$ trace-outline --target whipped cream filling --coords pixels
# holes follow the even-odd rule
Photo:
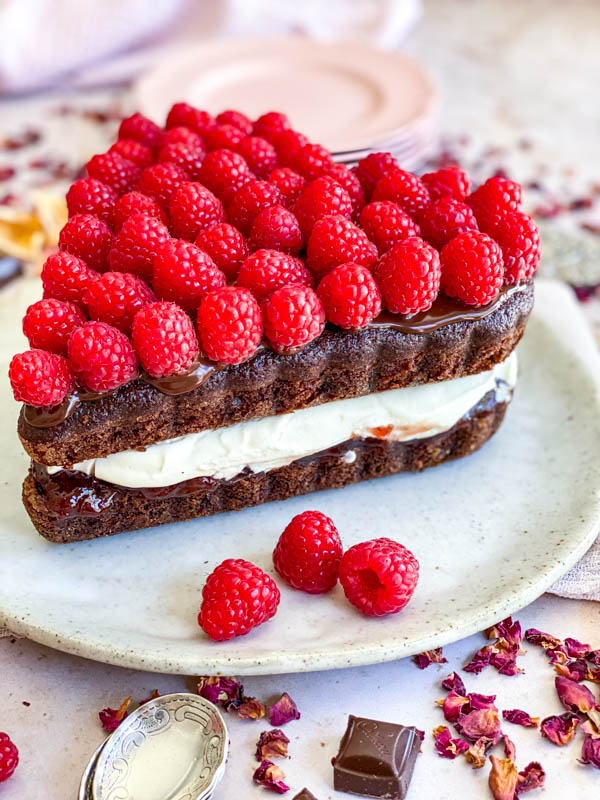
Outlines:
[[[353,438],[375,437],[393,441],[405,441],[432,436],[449,430],[489,392],[496,389],[500,381],[514,388],[517,375],[517,360],[514,352],[508,359],[487,372],[452,380],[409,387],[336,401],[280,415],[253,420],[163,441],[149,446],[143,451],[129,450],[75,464],[73,469],[110,483],[132,488],[165,487],[194,478],[209,477],[228,480],[248,469],[254,473],[268,471],[335,446]],[[60,471],[63,467],[47,467],[50,474]]]

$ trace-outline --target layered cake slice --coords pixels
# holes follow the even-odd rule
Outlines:
[[[23,327],[33,349],[14,357],[9,373],[16,399],[24,402],[17,430],[33,464],[22,489],[25,506],[38,532],[54,542],[75,541],[232,510],[394,473],[423,469],[474,452],[498,429],[512,395],[517,373],[515,351],[533,304],[532,276],[539,260],[539,237],[533,221],[519,210],[520,186],[504,178],[492,178],[472,193],[465,173],[456,166],[418,177],[402,170],[389,154],[371,154],[351,170],[333,163],[329,152],[292,130],[283,114],[269,113],[252,123],[236,113],[214,118],[185,104],[174,105],[163,130],[138,114],[122,122],[117,143],[87,164],[88,177],[76,181],[67,194],[70,218],[61,234],[59,252],[50,256],[43,269],[44,298],[28,308]]]

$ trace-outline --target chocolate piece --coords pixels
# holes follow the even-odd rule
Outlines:
[[[318,800],[305,786],[297,795],[296,794],[292,800]]]
[[[357,717],[350,715],[347,728],[340,744],[340,749],[334,763],[334,789],[370,797],[395,799],[406,797],[417,756],[420,750],[420,740],[415,728]]]

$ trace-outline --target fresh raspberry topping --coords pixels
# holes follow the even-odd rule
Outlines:
[[[381,293],[371,273],[366,267],[350,262],[335,266],[321,281],[318,287],[317,292],[323,304],[328,321],[345,329],[357,329],[363,327],[379,314],[381,310]]]
[[[113,212],[119,198],[116,192],[109,186],[94,178],[89,177],[76,180],[69,189],[66,195],[66,199],[69,217],[80,214],[94,215],[110,226],[113,221]]]
[[[149,167],[144,170],[136,186],[136,190],[151,197],[164,209],[168,208],[169,202],[172,195],[179,185],[190,178],[184,170],[176,164],[160,162]]]
[[[160,143],[162,135],[162,129],[151,120],[139,113],[136,113],[126,118],[121,122],[118,133],[119,139],[133,139],[153,149],[157,147]]]
[[[277,152],[279,162],[284,165],[291,164],[298,153],[309,141],[305,135],[291,129],[288,129],[281,132],[273,143]]]
[[[361,184],[355,172],[351,170],[343,164],[335,164],[326,170],[324,174],[333,177],[339,184],[345,188],[350,197],[352,205],[352,220],[357,223],[361,212],[365,204],[365,195]]]
[[[389,153],[371,153],[359,161],[357,165],[353,168],[362,186],[367,200],[369,200],[376,185],[380,179],[390,171],[398,167],[398,163],[394,157]]]
[[[467,230],[478,230],[477,221],[471,208],[464,203],[448,197],[444,197],[428,205],[419,216],[419,221],[422,237],[439,250],[456,235]]]
[[[252,251],[263,249],[279,250],[284,253],[295,255],[300,251],[302,244],[302,236],[299,224],[295,216],[282,205],[276,205],[263,209],[256,217],[252,225],[249,238],[249,244]]]
[[[113,226],[116,233],[120,231],[126,219],[136,214],[142,214],[153,217],[161,221],[165,225],[167,225],[168,219],[164,210],[150,197],[137,191],[133,191],[125,194],[119,199],[114,210]]]
[[[445,197],[454,199],[462,202],[469,193],[471,184],[470,179],[466,172],[456,165],[451,167],[441,168],[434,172],[424,174],[421,178],[428,190],[432,201],[438,200]]]
[[[69,339],[68,346],[69,363],[76,377],[86,389],[96,392],[107,392],[113,390],[135,378],[137,374],[137,359],[130,341],[121,331],[102,321],[91,321],[74,330]]]
[[[366,205],[360,214],[360,224],[370,240],[376,245],[379,255],[383,255],[395,244],[409,237],[420,236],[420,228],[414,220],[395,203],[388,201],[376,201]]]
[[[244,235],[248,236],[254,220],[260,211],[271,206],[276,205],[280,202],[281,198],[279,191],[276,186],[267,181],[252,180],[240,188],[235,194],[227,206],[227,215],[229,222],[238,228]]]
[[[334,163],[330,151],[321,145],[309,142],[301,147],[295,154],[290,162],[290,166],[310,181],[315,179],[334,166]]]
[[[396,203],[407,213],[412,216],[418,215],[430,202],[429,192],[420,179],[415,175],[399,168],[395,168],[384,175],[377,183],[372,194],[372,200],[390,200]]]
[[[343,548],[339,534],[332,520],[320,511],[305,511],[292,519],[281,535],[273,553],[273,563],[278,574],[294,588],[313,594],[325,593],[331,590],[336,584]]]
[[[232,125],[236,127],[248,137],[252,132],[253,125],[251,120],[243,113],[235,110],[225,110],[216,117],[216,123],[223,124]]]
[[[229,124],[218,124],[204,133],[204,139],[207,151],[222,149],[236,150],[239,144],[246,135],[237,127]]]
[[[17,748],[6,733],[0,732],[0,782],[3,782],[12,776],[19,762],[19,756]]]
[[[153,149],[140,142],[130,139],[126,139],[122,138],[117,140],[109,149],[108,153],[116,153],[123,158],[132,162],[137,165],[142,169],[151,165],[154,161],[154,156]]]
[[[385,306],[393,313],[412,314],[429,309],[439,293],[441,272],[440,257],[436,249],[418,237],[410,237],[394,245],[380,260],[376,268],[375,275],[380,288]]]
[[[522,190],[520,184],[505,178],[496,176],[489,179],[476,190],[466,197],[465,201],[473,210],[481,229],[487,231],[486,221],[498,214],[518,210],[522,199]]]
[[[215,223],[225,221],[225,211],[222,203],[211,191],[201,184],[196,182],[183,182],[171,196],[170,208],[171,230],[175,236],[192,241],[201,230]]]
[[[261,311],[256,300],[250,291],[240,286],[228,286],[209,293],[202,299],[197,316],[197,328],[201,346],[208,358],[218,362],[235,364],[245,361],[254,353],[261,341],[263,329]]]
[[[502,214],[493,228],[493,236],[502,249],[504,265],[504,283],[511,285],[531,278],[537,269],[541,255],[541,244],[539,231],[535,222],[531,217],[521,212],[515,211]]]
[[[192,243],[183,240],[171,239],[162,244],[158,249],[154,261],[153,287],[158,299],[175,302],[187,312],[195,311],[206,293],[224,286],[226,282],[225,276],[216,266],[208,254]]]
[[[322,176],[311,183],[303,190],[292,209],[299,222],[303,237],[307,241],[317,220],[328,215],[339,214],[349,219],[352,214],[352,205],[350,197],[345,189],[331,176]]]
[[[234,280],[242,264],[250,253],[248,244],[238,229],[224,222],[211,225],[200,232],[195,240],[195,244],[207,253],[216,265],[225,275],[228,280]]]
[[[43,266],[41,276],[45,298],[54,298],[75,304],[81,307],[85,305],[84,297],[90,283],[98,279],[99,274],[89,268],[83,260],[67,252],[58,252],[49,256]]]
[[[95,155],[86,163],[87,176],[93,177],[111,187],[119,195],[131,190],[139,178],[142,170],[138,165],[116,153],[108,153]]]
[[[364,231],[359,228],[347,218],[339,214],[334,214],[319,219],[314,226],[308,242],[306,260],[307,265],[316,276],[322,277],[334,267],[349,261],[368,267],[373,266],[377,260],[378,255],[376,246],[368,239]]]
[[[455,237],[441,250],[442,278],[442,292],[451,297],[456,297],[468,305],[478,306],[488,304],[498,293],[503,283],[504,277],[503,257],[500,245],[483,232],[475,231],[467,231]]]
[[[68,338],[73,330],[84,323],[86,318],[79,307],[72,303],[50,298],[45,298],[29,306],[23,320],[23,332],[27,338],[31,347],[66,356]]]
[[[80,258],[91,268],[101,272],[107,268],[107,258],[113,242],[113,236],[106,223],[93,215],[85,214],[78,214],[71,217],[62,229],[59,235],[59,248]]]
[[[412,552],[398,542],[382,537],[355,545],[347,550],[342,557],[339,573],[339,579],[347,598],[354,606],[367,615],[376,616],[399,612],[406,606],[415,590],[419,575],[419,564]]]
[[[159,219],[143,214],[134,214],[125,221],[116,237],[109,255],[109,263],[112,271],[133,273],[148,283],[152,280],[154,255],[160,244],[170,238],[168,229]]]
[[[243,156],[252,172],[260,179],[267,179],[270,174],[277,164],[277,154],[273,145],[263,138],[254,136],[247,136],[235,148],[238,153]]]
[[[245,260],[239,271],[237,281],[238,285],[249,289],[256,298],[260,300],[280,287],[290,284],[295,284],[312,287],[314,281],[313,276],[301,260],[290,255],[274,250],[262,249],[255,252]]]
[[[272,578],[255,565],[241,559],[228,559],[221,563],[209,576],[203,589],[201,607],[198,618],[198,623],[209,637],[216,641],[224,641],[242,635],[272,618],[275,614],[280,601],[280,593]]]
[[[286,207],[291,208],[295,201],[296,201],[307,184],[306,179],[288,167],[281,167],[273,170],[269,175],[269,179],[280,191],[283,203]]]
[[[139,309],[156,300],[155,295],[147,284],[133,274],[116,272],[107,272],[89,286],[85,298],[90,318],[94,320],[100,320],[118,329],[129,336],[133,319]]]
[[[202,135],[212,128],[216,123],[213,117],[207,112],[196,108],[184,102],[180,102],[174,104],[168,113],[165,126],[168,129],[181,126],[189,128],[197,133]]]
[[[193,148],[200,148],[205,150],[203,137],[191,129],[183,126],[177,126],[165,131],[160,142],[161,147],[171,144],[185,144]]]
[[[9,378],[15,400],[37,407],[52,406],[60,404],[69,392],[73,384],[73,375],[67,361],[63,356],[38,349],[33,349],[16,355],[12,358],[9,368]]]
[[[194,181],[199,179],[200,171],[206,152],[203,145],[192,145],[180,142],[163,144],[159,151],[159,162],[176,164]]]
[[[258,118],[253,125],[252,134],[263,138],[274,144],[279,134],[291,128],[290,122],[285,114],[277,112],[267,112]]]
[[[173,302],[155,302],[144,306],[134,317],[132,329],[132,341],[144,369],[151,376],[156,378],[187,372],[197,357],[199,352],[196,335],[192,321],[186,313]]]
[[[321,334],[325,325],[325,314],[322,302],[314,291],[309,286],[293,285],[284,285],[265,298],[262,305],[265,336],[276,353],[290,353],[307,345]]]
[[[253,176],[244,158],[238,154],[226,149],[222,149],[209,152],[203,162],[200,172],[200,181],[211,191],[225,203],[228,203],[237,190],[246,183],[252,180]]]

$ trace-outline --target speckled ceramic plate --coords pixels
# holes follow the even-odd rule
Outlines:
[[[421,474],[396,476],[240,512],[72,545],[51,545],[37,535],[20,504],[20,486],[28,465],[14,430],[17,408],[3,382],[0,445],[4,456],[0,465],[0,615],[15,632],[71,653],[126,666],[163,672],[244,674],[312,670],[390,660],[462,638],[529,604],[578,559],[593,541],[600,519],[600,404],[593,345],[581,318],[565,289],[539,285],[537,306],[520,349],[521,373],[515,399],[499,432],[479,453]],[[421,579],[413,599],[402,614],[382,619],[366,619],[347,603],[339,587],[327,596],[309,596],[284,587],[278,616],[245,637],[219,645],[208,640],[195,623],[203,582],[213,567],[226,557],[242,556],[271,571],[270,555],[277,537],[294,513],[315,507],[334,517],[346,545],[379,535],[394,536],[413,550],[421,562]],[[17,286],[0,301],[0,326],[14,334],[21,311],[39,290]],[[0,343],[3,373],[8,355],[21,345],[13,334]],[[572,345],[567,346],[560,332],[568,331]],[[547,316],[553,300],[560,312]]]

